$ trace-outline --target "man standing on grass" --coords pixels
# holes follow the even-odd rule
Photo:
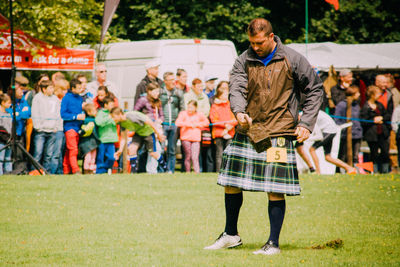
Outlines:
[[[323,91],[322,82],[304,57],[293,50],[283,45],[278,37],[274,35],[270,22],[260,17],[250,22],[247,31],[251,47],[236,60],[230,75],[230,98],[231,108],[239,123],[237,130],[232,142],[224,151],[220,173],[218,179],[218,184],[225,187],[225,203],[226,219],[225,230],[212,245],[204,248],[210,250],[235,247],[242,244],[237,228],[238,218],[243,199],[242,190],[267,192],[269,201],[268,209],[270,224],[270,236],[265,245],[253,253],[269,255],[280,253],[279,242],[279,237],[285,214],[285,195],[300,195],[300,190],[293,141],[303,142],[309,137],[317,118],[319,108],[322,102]],[[306,95],[301,119],[297,122],[298,114],[300,93]]]

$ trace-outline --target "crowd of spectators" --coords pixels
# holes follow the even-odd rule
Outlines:
[[[107,70],[105,64],[99,63],[96,67],[94,81],[88,83],[86,76],[81,74],[68,81],[62,73],[58,72],[50,77],[46,74],[41,75],[33,89],[28,90],[29,80],[22,76],[16,77],[16,126],[17,138],[49,174],[80,174],[109,173],[122,170],[122,155],[125,145],[127,149],[128,170],[133,173],[144,171],[149,173],[166,172],[173,173],[180,159],[181,171],[212,172],[218,170],[221,163],[223,149],[228,145],[234,134],[234,128],[237,123],[230,109],[228,98],[228,82],[222,81],[216,86],[217,77],[195,78],[188,86],[186,70],[181,69],[163,74],[163,80],[158,78],[158,62],[149,62],[146,66],[147,74],[137,86],[134,96],[134,111],[128,111],[122,109],[116,85],[106,78]],[[11,94],[0,93],[0,150],[4,147],[10,138],[12,130],[12,111]],[[12,165],[10,148],[0,151],[0,174],[12,172],[23,173],[28,170],[35,174],[35,168],[22,153]],[[181,149],[177,159],[177,146]],[[77,164],[81,158],[83,164]]]
[[[133,111],[122,110],[120,101],[119,90],[113,82],[107,80],[107,67],[100,62],[96,67],[95,80],[89,83],[83,73],[68,81],[60,71],[50,77],[46,74],[41,74],[33,89],[27,90],[28,80],[22,76],[16,77],[16,129],[17,141],[22,142],[35,160],[41,163],[47,172],[53,174],[108,173],[122,170],[122,155],[124,147],[127,146],[128,171],[153,173],[162,172],[173,173],[180,162],[181,171],[208,172],[219,171],[222,161],[222,152],[229,144],[235,133],[236,119],[230,109],[229,97],[229,85],[227,81],[221,81],[216,85],[217,77],[194,78],[188,85],[187,72],[183,69],[165,72],[160,80],[158,63],[153,61],[146,64],[146,75],[135,88]],[[396,172],[399,165],[398,157],[389,154],[400,142],[400,132],[398,126],[400,119],[400,94],[392,74],[378,74],[370,86],[359,80],[355,81],[351,70],[341,70],[337,82],[329,82],[330,76],[325,82],[325,101],[322,110],[331,116],[337,125],[345,124],[351,116],[352,128],[352,151],[351,168],[358,162],[362,140],[366,141],[370,150],[369,158],[374,164],[375,172]],[[12,129],[12,105],[10,92],[0,94],[0,150],[5,146],[10,137]],[[11,149],[3,149],[0,153],[0,174],[34,169],[20,151],[16,157],[17,162],[11,163]],[[343,129],[339,152],[339,159],[348,163],[347,132]],[[78,159],[82,159],[82,165],[78,165]]]

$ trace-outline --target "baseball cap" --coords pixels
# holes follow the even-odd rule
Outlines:
[[[215,80],[219,79],[216,77],[211,75],[207,75],[206,77],[205,75],[205,82]]]
[[[159,66],[160,64],[159,60],[153,60],[148,62],[147,62],[145,66],[146,69],[149,69],[150,68]]]
[[[27,86],[29,84],[29,80],[25,77],[23,76],[19,76],[15,78],[15,82],[23,86]]]
[[[340,71],[339,76],[343,76],[342,77],[347,75],[352,72],[351,71],[350,69],[344,69]]]

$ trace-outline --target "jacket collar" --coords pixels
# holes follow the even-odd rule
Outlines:
[[[281,41],[279,37],[276,35],[274,35],[274,41],[276,42],[277,46],[276,52],[271,60],[271,61],[276,60],[283,58],[284,58],[284,46]],[[249,48],[247,50],[247,56],[246,60],[251,61],[263,62],[261,60],[257,58],[257,55],[250,45]]]

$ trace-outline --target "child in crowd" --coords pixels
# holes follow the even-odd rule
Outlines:
[[[216,147],[216,172],[219,172],[221,166],[223,150],[228,146],[232,139],[235,133],[235,129],[234,128],[237,124],[235,117],[230,108],[230,104],[228,99],[229,91],[228,82],[222,80],[217,86],[215,98],[210,110],[210,119],[213,125],[212,128],[212,137],[214,140]]]
[[[161,131],[162,129],[162,123],[164,120],[164,115],[162,107],[162,103],[160,99],[160,91],[161,89],[159,83],[149,83],[146,88],[146,94],[138,99],[134,107],[134,110],[142,112],[146,115],[154,122],[156,127]],[[147,155],[146,171],[149,173],[157,173],[157,168],[159,164],[153,156]],[[162,151],[161,145],[156,139],[156,151]],[[140,157],[142,156],[139,152]]]
[[[114,103],[114,107],[118,107],[119,105],[117,97],[111,92],[109,92],[108,88],[105,86],[99,86],[97,93],[97,95],[94,99],[93,102],[97,110],[98,109],[104,108],[105,101],[103,100],[106,98],[110,98],[112,99]]]
[[[61,104],[61,116],[64,121],[64,129],[66,142],[66,146],[63,164],[63,168],[64,174],[80,174],[80,172],[77,160],[78,152],[79,136],[78,132],[85,118],[85,115],[82,110],[82,106],[83,100],[80,94],[82,91],[81,82],[76,79],[72,79],[70,83],[71,89],[63,98]]]
[[[323,139],[314,143],[310,148],[310,154],[314,162],[315,166],[316,173],[320,175],[320,167],[318,158],[316,153],[316,149],[323,146],[325,156],[325,160],[333,164],[338,167],[343,168],[347,171],[348,174],[356,174],[356,169],[344,162],[338,159],[334,158],[330,155],[332,147],[333,140],[336,135],[337,131],[337,126],[333,119],[326,113],[320,110],[318,114],[316,125],[317,130],[322,131]]]
[[[79,149],[81,153],[84,157],[83,164],[83,174],[94,174],[96,171],[96,155],[97,147],[99,146],[99,142],[95,125],[95,118],[97,114],[97,110],[93,103],[88,103],[84,105],[83,109],[85,113],[86,117],[83,123],[79,132],[80,136]]]
[[[96,116],[95,121],[96,126],[100,141],[101,142],[97,150],[97,166],[96,173],[100,174],[105,173],[110,169],[112,169],[115,159],[114,155],[115,153],[115,148],[114,143],[118,142],[118,135],[116,123],[110,115],[110,112],[114,106],[114,99],[107,97],[103,99],[104,108],[99,110]]]
[[[370,151],[370,159],[373,163],[375,173],[378,173],[378,164],[382,163],[382,172],[387,174],[389,167],[389,139],[391,128],[390,124],[384,123],[391,120],[391,114],[388,113],[384,107],[378,100],[381,95],[381,90],[376,86],[371,85],[367,89],[367,101],[364,105],[360,114],[360,119],[372,121],[370,122],[362,122],[362,124],[364,135],[364,140],[367,141]],[[377,152],[379,148],[380,153]]]
[[[181,128],[180,133],[180,137],[185,154],[185,158],[184,163],[186,172],[190,172],[191,168],[191,162],[192,162],[194,171],[199,174],[200,170],[199,163],[200,150],[201,132],[201,128],[207,127],[209,125],[209,121],[202,112],[197,112],[197,102],[194,100],[190,100],[187,104],[187,110],[180,112],[176,121],[176,125]]]
[[[11,105],[11,98],[6,94],[2,94],[0,91],[0,175],[11,172],[12,170],[11,154],[12,152],[11,147],[5,149],[5,146],[9,140],[11,135],[12,129],[12,118],[10,113],[6,111]]]
[[[33,156],[37,162],[41,163],[47,172],[55,175],[58,165],[59,159],[61,155],[61,151],[56,151],[56,132],[63,130],[63,122],[60,115],[61,103],[57,96],[54,95],[54,87],[52,82],[48,80],[41,82],[38,86],[39,91],[34,97],[32,103],[32,116],[33,126],[35,130],[33,142],[34,150]]]
[[[123,131],[119,150],[115,154],[115,158],[119,158],[125,145],[127,131],[133,131],[136,133],[132,138],[132,142],[128,148],[128,152],[131,168],[131,172],[134,173],[137,171],[137,152],[139,147],[144,144],[151,157],[157,160],[160,166],[165,170],[166,168],[166,164],[161,153],[157,152],[155,145],[156,139],[156,135],[160,142],[165,142],[165,137],[162,132],[149,117],[142,113],[137,111],[132,111],[125,113],[119,108],[115,108],[111,110],[111,115],[115,123],[119,123],[121,126]]]

